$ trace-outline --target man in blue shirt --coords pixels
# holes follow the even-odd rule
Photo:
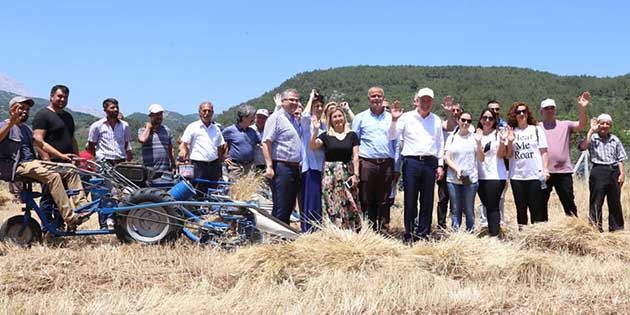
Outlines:
[[[227,127],[223,131],[223,136],[227,146],[227,150],[225,162],[227,168],[229,181],[233,182],[241,176],[246,174],[253,170],[253,165],[255,150],[260,141],[259,137],[256,131],[250,127],[255,118],[255,109],[251,106],[247,105],[243,105],[238,108],[236,123]]]
[[[374,229],[382,229],[384,219],[388,209],[388,198],[390,194],[393,175],[395,149],[388,137],[388,132],[391,122],[391,114],[385,111],[383,107],[384,92],[382,88],[374,86],[368,90],[368,97],[370,108],[356,115],[352,126],[360,141],[359,151],[360,165],[359,175],[360,179],[359,190],[362,210],[367,216]]]

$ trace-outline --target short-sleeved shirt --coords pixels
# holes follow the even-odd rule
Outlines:
[[[284,110],[284,108],[280,108],[280,109],[271,114],[266,122],[265,128],[263,134],[262,142],[271,141],[272,160],[277,160],[291,162],[302,162],[302,150],[300,134],[300,127],[293,116]]]
[[[359,155],[364,158],[395,158],[395,146],[392,146],[392,140],[398,137],[388,138],[388,132],[392,121],[391,114],[385,111],[379,115],[372,112],[370,108],[356,115],[352,123],[352,128],[356,133],[360,142]]]
[[[256,146],[260,143],[260,139],[256,131],[248,127],[242,129],[238,124],[234,124],[227,127],[223,131],[223,137],[228,146],[228,156],[233,160],[237,162],[252,162],[254,159]]]
[[[538,125],[544,129],[547,142],[553,143],[555,145],[548,147],[548,169],[550,173],[573,173],[573,167],[570,158],[570,137],[573,128],[575,128],[579,125],[578,122],[565,120],[556,120],[554,125],[546,125],[542,121]]]
[[[42,108],[35,116],[33,120],[33,130],[43,129],[47,132],[43,140],[61,153],[74,153],[73,142],[73,137],[75,130],[75,126],[73,118],[68,112],[64,111],[57,113],[47,108]],[[51,161],[61,161],[59,158],[51,156]]]
[[[480,180],[506,180],[507,178],[505,163],[504,159],[497,158],[497,154],[501,140],[498,135],[496,129],[487,135],[482,135],[481,145],[484,151],[484,162],[478,161],[477,167],[478,169],[478,175]]]
[[[102,118],[91,125],[89,130],[88,141],[94,143],[95,143],[96,159],[99,160],[112,160],[125,159],[127,147],[131,139],[129,125],[117,120],[113,128],[106,118]]]
[[[145,143],[143,143],[141,148],[143,161],[144,165],[159,171],[169,171],[172,169],[171,160],[171,149],[174,142],[172,134],[169,128],[161,124],[158,129],[150,131],[149,137]],[[138,131],[138,136],[144,133],[146,128],[142,126]]]
[[[339,140],[336,136],[325,133],[321,133],[318,137],[322,142],[324,147],[325,157],[326,161],[333,162],[333,161],[350,162],[352,159],[352,155],[354,146],[358,146],[359,142],[358,137],[355,132],[351,131],[346,134],[343,140]]]
[[[603,138],[597,133],[592,134],[589,146],[589,154],[591,162],[596,164],[613,165],[625,160],[627,156],[623,145],[617,136],[610,134],[607,138]]]
[[[198,120],[188,125],[185,129],[180,141],[189,145],[190,154],[189,158],[194,161],[211,162],[218,159],[218,147],[222,146],[225,142],[220,130],[214,122],[207,126],[200,120]]]
[[[477,162],[476,152],[477,146],[473,133],[467,133],[464,137],[458,132],[450,135],[446,142],[445,151],[451,152],[450,153],[452,160],[462,172],[468,175],[472,184],[478,181]],[[458,184],[464,184],[461,180],[457,178],[456,173],[450,166],[447,170],[447,182]]]
[[[13,132],[15,136],[19,136],[19,139],[11,139],[19,143],[19,157],[18,162],[23,162],[30,161],[35,159],[35,152],[33,148],[33,133],[30,127],[24,123],[20,125],[15,125],[11,128],[15,129]],[[0,121],[0,127],[1,127],[8,123],[8,120],[4,121]],[[11,130],[6,138],[11,138]],[[2,152],[5,153],[11,153],[9,152]],[[19,131],[19,134],[16,132]]]
[[[544,130],[540,126],[528,125],[526,129],[514,128],[515,139],[512,146],[513,154],[509,161],[510,173],[509,171],[510,179],[521,180],[526,180],[539,179],[543,171],[543,164],[540,149],[547,148],[548,146]]]

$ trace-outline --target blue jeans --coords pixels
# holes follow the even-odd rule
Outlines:
[[[453,230],[458,231],[462,221],[462,214],[465,214],[466,218],[466,229],[468,232],[472,232],[474,228],[475,213],[474,212],[474,199],[478,188],[478,184],[477,182],[467,185],[457,184],[448,182],[447,185],[451,203],[452,205],[451,217]]]

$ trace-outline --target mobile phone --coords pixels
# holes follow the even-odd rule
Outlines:
[[[344,183],[347,188],[350,189],[352,188],[352,179],[351,177],[346,181],[344,182],[346,183]]]

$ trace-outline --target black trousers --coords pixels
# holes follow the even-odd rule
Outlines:
[[[437,181],[438,191],[437,214],[438,227],[442,229],[446,229],[446,220],[448,212],[449,200],[449,196],[447,187],[446,176],[446,170],[442,179]]]
[[[506,180],[479,180],[478,194],[480,199],[486,210],[487,216],[489,234],[492,236],[498,236],[500,225],[500,203],[501,195],[506,184]]]
[[[222,166],[218,158],[215,160],[210,162],[202,161],[192,161],[194,178],[215,181],[221,180],[222,172]],[[210,183],[203,183],[199,182],[194,184],[196,189],[204,194],[208,194],[208,188],[216,188],[218,184]]]
[[[594,165],[589,178],[589,188],[590,192],[589,201],[590,205],[589,214],[589,220],[592,224],[596,224],[599,231],[603,231],[602,224],[602,209],[604,198],[606,198],[609,212],[608,222],[609,224],[609,231],[624,230],[624,221],[622,211],[622,207],[620,199],[620,193],[621,187],[619,186],[618,179],[620,173],[617,166]]]
[[[434,200],[434,192],[437,164],[437,159],[423,160],[408,157],[404,157],[404,162],[402,171],[402,175],[404,179],[404,216],[405,238],[409,238],[415,226],[415,220],[418,219],[418,224],[415,230],[415,234],[422,238],[428,238],[431,232],[432,214]],[[418,214],[418,202],[420,202],[420,208]]]
[[[564,211],[567,216],[577,216],[577,208],[574,199],[572,173],[554,173],[554,174],[550,174],[550,178],[546,181],[548,189],[543,190],[544,203],[544,207],[547,208],[548,207],[548,203],[552,189],[555,188],[557,194],[563,207]]]
[[[273,203],[272,214],[273,216],[287,224],[290,224],[290,216],[295,207],[297,197],[299,193],[301,185],[301,169],[299,164],[291,164],[279,161],[273,161],[274,176],[270,182],[272,193],[272,199]]]
[[[513,178],[510,182],[517,211],[517,221],[519,225],[528,225],[528,216],[527,211],[529,208],[531,223],[548,221],[548,215],[547,210],[543,203],[543,199],[542,190],[540,185],[540,181],[536,179],[532,180],[514,180]]]

